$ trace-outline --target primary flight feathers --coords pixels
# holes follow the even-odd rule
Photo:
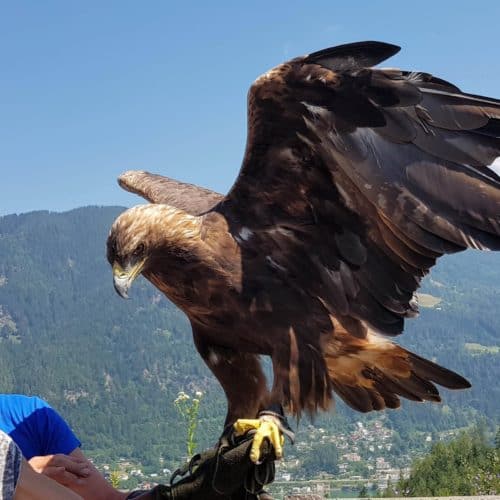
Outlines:
[[[228,398],[228,421],[256,415],[260,409],[279,402],[295,413],[329,408],[333,390],[354,408],[363,411],[398,407],[400,399],[440,401],[435,384],[461,389],[469,385],[465,379],[392,343],[387,337],[403,332],[404,319],[418,314],[415,290],[440,255],[470,248],[500,250],[500,177],[489,167],[500,154],[500,101],[461,92],[456,86],[429,74],[371,67],[396,53],[400,48],[379,42],[363,42],[327,49],[281,64],[258,78],[250,88],[248,99],[248,140],[240,174],[226,196],[146,172],[127,172],[120,177],[121,186],[148,199],[152,204],[133,208],[118,216],[108,238],[108,259],[113,266],[116,290],[124,296],[136,275],[142,273],[189,316],[198,350],[222,385]],[[271,356],[275,378],[268,391],[258,358],[261,353]]]

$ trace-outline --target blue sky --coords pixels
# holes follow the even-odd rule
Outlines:
[[[120,190],[114,179],[125,169],[144,169],[225,192],[230,187],[240,167],[246,136],[246,93],[249,85],[259,74],[288,58],[345,42],[374,39],[399,44],[404,50],[385,65],[432,72],[474,93],[500,97],[499,28],[500,2],[423,1],[419,3],[398,1],[303,2],[285,1],[220,2],[168,1],[0,1],[0,215],[42,209],[61,211],[84,205],[133,205],[141,200]]]

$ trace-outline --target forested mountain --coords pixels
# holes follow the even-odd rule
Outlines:
[[[200,447],[212,443],[221,431],[225,405],[221,391],[193,348],[188,322],[183,315],[143,279],[137,281],[131,291],[132,300],[121,300],[113,291],[111,271],[105,257],[105,241],[111,222],[122,209],[118,207],[86,207],[63,213],[38,212],[0,217],[0,385],[3,392],[16,392],[41,395],[51,402],[73,425],[90,455],[108,457],[134,457],[144,463],[157,463],[159,455],[176,464],[185,451],[184,433],[173,403],[180,390],[203,391],[205,395],[201,406]],[[404,402],[401,410],[388,412],[388,422],[408,445],[414,431],[437,431],[466,425],[481,416],[493,421],[500,413],[499,363],[500,299],[500,255],[469,252],[443,259],[425,284],[423,302],[431,307],[422,308],[420,319],[409,321],[402,344],[462,374],[474,384],[471,390],[459,392],[443,391],[444,404],[437,405]],[[318,419],[322,426],[341,428],[356,419],[369,419],[374,417],[355,415],[338,402],[337,410]]]

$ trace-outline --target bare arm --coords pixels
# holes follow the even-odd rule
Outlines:
[[[81,496],[45,476],[34,471],[28,462],[23,460],[20,474],[14,496],[14,500],[82,500]]]
[[[84,499],[89,500],[123,500],[127,495],[127,493],[123,493],[115,489],[107,482],[103,476],[87,458],[83,453],[80,448],[77,448],[68,455],[61,454],[33,457],[29,462],[35,471],[48,477],[74,491]]]

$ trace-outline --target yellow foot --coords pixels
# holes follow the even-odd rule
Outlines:
[[[284,437],[281,431],[281,422],[276,418],[270,415],[264,415],[257,419],[239,419],[234,424],[235,433],[239,436],[253,430],[257,431],[254,436],[250,453],[250,459],[256,464],[260,462],[261,456],[261,449],[265,440],[268,440],[273,447],[276,459],[282,458],[283,452]]]

